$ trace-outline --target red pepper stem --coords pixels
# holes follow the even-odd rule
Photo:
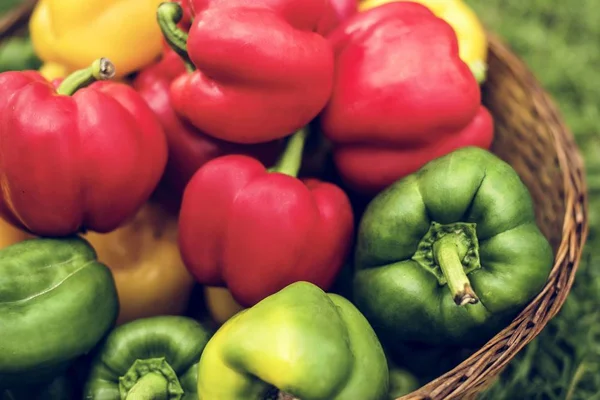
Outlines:
[[[302,157],[306,140],[308,134],[306,129],[304,128],[294,133],[288,140],[286,147],[284,151],[275,165],[268,170],[271,172],[277,172],[288,175],[293,177],[297,177],[302,163]]]
[[[114,77],[115,73],[115,66],[107,58],[100,58],[93,62],[90,67],[76,71],[71,74],[64,79],[57,89],[57,93],[63,95],[71,96],[78,90],[88,86],[93,83],[99,80],[108,80]]]
[[[440,267],[445,278],[453,299],[457,305],[462,306],[469,304],[476,304],[479,300],[472,288],[471,284],[466,274],[458,253],[458,247],[456,243],[455,235],[449,234],[442,237],[435,242],[433,248],[434,257],[436,262]]]
[[[172,2],[165,2],[160,4],[157,10],[157,20],[165,40],[172,49],[180,56],[184,63],[188,72],[192,72],[197,70],[189,57],[187,50],[187,46],[188,34],[177,26],[183,17],[183,9],[179,4]]]

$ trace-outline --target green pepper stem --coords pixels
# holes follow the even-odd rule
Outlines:
[[[269,169],[270,172],[279,172],[293,177],[297,177],[302,163],[302,157],[307,136],[308,136],[307,130],[304,128],[299,130],[289,138],[285,149],[279,159],[274,166]]]
[[[88,86],[93,83],[99,80],[108,80],[114,77],[116,71],[114,66],[111,61],[106,58],[100,58],[93,62],[90,67],[75,71],[64,79],[57,89],[57,93],[63,95],[71,96],[78,90]]]
[[[128,393],[125,400],[168,400],[169,397],[168,392],[168,381],[162,374],[154,372],[149,372],[138,380],[136,383]]]
[[[479,300],[477,296],[474,292],[470,283],[458,254],[458,248],[455,235],[449,234],[442,237],[435,242],[433,246],[433,252],[435,260],[439,266],[446,279],[448,287],[452,295],[454,301],[457,305],[462,306],[469,304],[476,304]]]
[[[160,4],[157,10],[157,20],[165,40],[171,48],[180,56],[184,63],[188,72],[192,72],[196,69],[188,54],[187,47],[188,34],[177,26],[183,17],[183,9],[179,4],[172,2],[165,2]]]
[[[138,359],[134,362],[125,375],[119,378],[119,391],[121,400],[144,400],[148,399],[157,400],[167,399],[172,400],[181,400],[183,396],[184,392],[177,375],[165,359],[162,357],[151,359]]]

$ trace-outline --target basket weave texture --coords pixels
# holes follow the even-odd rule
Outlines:
[[[513,166],[529,189],[536,206],[536,219],[543,233],[549,240],[554,250],[555,258],[553,269],[543,290],[510,324],[470,357],[450,371],[425,385],[416,391],[395,400],[432,400],[475,399],[477,395],[488,387],[513,357],[541,331],[550,319],[557,314],[567,297],[573,282],[588,232],[587,215],[587,192],[585,183],[583,162],[572,135],[564,123],[554,103],[522,61],[498,38],[489,33],[488,78],[483,87],[483,101],[495,118],[495,139],[492,151]],[[0,18],[0,40],[24,28],[36,0],[26,0],[22,6],[9,15]]]
[[[553,269],[543,290],[510,324],[476,352],[452,370],[425,385],[416,391],[396,400],[434,400],[473,399],[489,386],[516,354],[542,331],[547,322],[557,314],[567,297],[573,282],[588,232],[587,215],[587,193],[582,159],[571,133],[564,123],[554,103],[522,61],[498,38],[489,33],[488,79],[483,88],[483,102],[490,110],[495,120],[495,140],[491,151],[513,166],[530,191],[536,207],[536,219],[543,233],[549,240],[554,250],[555,258]]]

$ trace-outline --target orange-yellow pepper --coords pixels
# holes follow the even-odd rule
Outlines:
[[[482,83],[486,79],[488,43],[485,29],[477,15],[463,0],[401,0],[404,1],[412,1],[422,4],[428,8],[437,16],[445,20],[455,30],[459,44],[459,53],[462,60],[470,67],[478,82]],[[359,11],[363,11],[391,2],[400,0],[362,0],[359,4]]]
[[[211,287],[205,286],[204,291],[205,301],[209,314],[218,325],[221,325],[244,308],[238,303],[235,300],[228,289],[220,287]]]
[[[87,66],[100,57],[107,57],[116,67],[116,78],[121,78],[150,64],[161,54],[163,46],[162,35],[156,19],[157,8],[163,0],[39,0],[30,18],[29,27],[35,52],[44,63],[39,72],[49,80],[65,77],[69,73]]]
[[[19,229],[10,224],[4,220],[0,218],[0,249],[4,248],[22,241],[28,239],[35,237]]]
[[[115,279],[120,305],[120,312],[117,323],[121,324],[136,319],[160,315],[179,315],[184,313],[195,282],[183,264],[177,243],[177,217],[169,214],[159,205],[153,202],[148,202],[129,223],[114,231],[106,234],[91,232],[83,235],[97,251],[100,260],[110,268]]]

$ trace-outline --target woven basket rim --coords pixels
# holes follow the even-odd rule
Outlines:
[[[556,127],[552,131],[560,169],[562,174],[565,197],[565,210],[561,241],[555,255],[554,265],[547,282],[543,289],[513,321],[468,358],[451,370],[412,392],[395,400],[446,400],[472,398],[473,388],[477,388],[476,392],[480,392],[490,385],[492,380],[512,359],[520,350],[537,336],[550,319],[558,313],[565,301],[574,281],[588,233],[588,198],[584,170],[584,162],[570,130],[566,125],[554,101],[525,64],[502,39],[488,30],[487,34],[490,51],[505,62],[515,78],[524,86],[530,88],[534,106],[541,117]],[[562,274],[568,274],[566,285],[560,287],[558,278]]]
[[[522,85],[531,89],[531,94],[536,110],[544,120],[551,122],[556,127],[552,131],[563,181],[565,197],[565,214],[562,228],[562,238],[555,256],[555,262],[546,285],[536,298],[515,318],[511,324],[492,338],[476,352],[453,369],[424,385],[415,391],[395,400],[447,400],[472,398],[473,388],[477,392],[484,390],[491,382],[492,378],[498,374],[522,348],[534,339],[548,322],[559,312],[566,299],[574,281],[588,233],[588,200],[583,160],[570,129],[565,124],[559,111],[550,95],[544,90],[534,75],[525,64],[497,35],[487,31],[489,48],[508,65],[513,75]],[[38,0],[25,0],[22,5],[0,18],[0,40],[9,36],[25,25]],[[559,277],[567,273],[566,285],[560,286]]]
[[[11,35],[16,31],[26,26],[30,15],[35,7],[37,0],[23,0],[22,4],[6,13],[0,17],[0,40]]]

